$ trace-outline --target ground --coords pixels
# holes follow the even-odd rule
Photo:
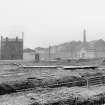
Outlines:
[[[30,69],[32,68],[25,69],[21,67],[16,65],[16,64],[33,65],[70,65],[70,63],[64,62],[58,63],[60,62],[55,63],[47,62],[36,63],[33,61],[29,62],[19,61],[0,61],[0,83],[5,83],[13,81],[23,81],[27,78],[30,77],[35,77],[39,79],[47,79],[49,80],[53,78],[53,79],[57,78],[56,79],[62,78],[68,76],[73,76],[80,77],[80,75],[89,72],[87,73],[92,73],[99,72],[99,70],[99,69],[91,70],[72,70],[54,69]],[[56,96],[58,99],[59,97],[55,95],[54,94],[55,91],[55,94],[57,90],[58,93],[57,94],[63,94],[63,95],[71,91],[73,89],[79,93],[83,95],[89,95],[89,92],[92,95],[97,93],[103,93],[105,89],[105,86],[101,85],[103,86],[93,86],[88,88],[86,87],[74,87],[70,88],[64,87],[60,88],[62,87],[51,89],[39,89],[30,90],[22,92],[13,93],[6,95],[8,94],[2,95],[0,97],[0,105],[31,105],[35,100],[36,98],[39,102],[39,99],[42,99],[47,100],[43,98],[49,97],[47,96],[48,94],[51,98],[53,93],[54,97],[53,98]],[[71,64],[76,65],[80,64],[80,61],[78,64],[73,64],[74,60]],[[103,72],[104,74],[105,71],[104,71],[100,69],[100,73],[101,72]],[[59,93],[59,91],[64,91],[63,93],[61,92]],[[83,61],[81,64],[82,65],[83,65]],[[92,64],[96,64],[96,62]],[[87,63],[88,64],[91,62]],[[103,67],[104,69],[104,66]]]

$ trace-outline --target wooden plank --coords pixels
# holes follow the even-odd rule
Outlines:
[[[94,69],[99,67],[97,66],[92,66],[94,65],[90,66],[91,65],[87,66],[63,66],[64,69]]]
[[[22,65],[23,68],[55,68],[55,69],[59,67],[55,66],[32,66]]]
[[[57,66],[53,65],[52,67],[51,65],[47,66],[32,66],[22,65],[23,68],[52,68],[56,69],[61,68],[66,70],[67,68],[67,70],[70,69],[94,69],[99,67],[97,66],[89,66],[91,65],[87,66],[62,66],[64,65],[59,66],[55,65]]]

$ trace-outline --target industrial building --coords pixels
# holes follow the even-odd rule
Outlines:
[[[84,28],[83,33],[83,41],[73,41],[69,43],[65,43],[60,45],[52,46],[49,48],[40,48],[40,47],[35,49],[40,55],[40,59],[44,60],[48,60],[51,59],[49,60],[62,59],[88,59],[101,58],[105,58],[105,41],[101,39],[97,40],[89,41],[87,41],[86,35],[86,31]]]
[[[95,49],[94,42],[90,43],[92,42],[88,43],[86,37],[86,30],[84,28],[83,35],[83,41],[80,48],[79,55],[78,57],[83,59],[88,58],[95,58],[96,57],[95,54],[96,53]]]
[[[22,31],[22,38],[17,38],[19,37],[13,38],[7,38],[9,37],[3,38],[5,37],[1,36],[0,49],[0,59],[3,60],[19,60],[23,59],[23,34],[24,34]]]
[[[102,40],[96,40],[88,42],[86,38],[86,30],[84,30],[83,33],[83,41],[81,45],[80,50],[78,52],[78,58],[87,59],[98,58],[105,57],[105,42]]]

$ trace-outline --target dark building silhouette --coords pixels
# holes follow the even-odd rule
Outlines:
[[[35,62],[39,62],[40,61],[40,57],[39,53],[36,53],[35,56]]]
[[[21,39],[17,37],[15,38],[7,38],[9,37],[3,38],[3,36],[1,36],[1,44],[0,55],[0,59],[3,60],[16,60],[23,59],[23,36]],[[23,35],[25,33],[22,33],[22,37]]]

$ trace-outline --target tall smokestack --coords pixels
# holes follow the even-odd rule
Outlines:
[[[86,30],[84,28],[83,33],[83,42],[86,43]]]
[[[22,32],[22,38],[24,41],[24,32]]]

